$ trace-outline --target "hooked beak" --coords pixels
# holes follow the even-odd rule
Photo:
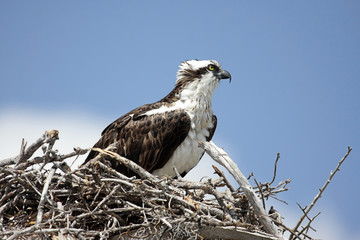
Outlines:
[[[229,79],[229,84],[231,81],[231,75],[228,71],[224,70],[222,70],[218,72],[217,77],[220,79]]]

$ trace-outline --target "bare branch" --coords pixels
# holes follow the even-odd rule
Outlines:
[[[54,174],[56,169],[54,168],[52,168],[49,173],[44,183],[43,191],[42,192],[38,207],[38,212],[36,220],[36,224],[40,224],[42,220],[44,209],[44,205],[45,199],[47,195],[49,190],[49,186]]]
[[[44,133],[40,138],[36,140],[36,142],[32,144],[25,150],[26,146],[26,142],[25,144],[23,139],[22,141],[21,150],[20,149],[20,154],[12,158],[11,158],[0,160],[0,167],[7,166],[5,165],[20,164],[25,162],[45,143],[47,143],[51,141],[55,141],[58,137],[58,131],[56,130],[49,130]]]
[[[94,148],[91,150],[97,151],[102,154],[108,155],[109,156],[118,161],[122,164],[126,166],[136,173],[143,179],[148,179],[154,181],[156,181],[156,178],[150,173],[144,169],[134,162],[124,157],[123,157],[116,153],[108,150],[104,150],[99,148]]]
[[[309,213],[316,203],[318,199],[319,199],[326,188],[336,173],[336,172],[340,170],[340,167],[345,160],[351,152],[352,149],[349,145],[347,152],[342,159],[341,159],[333,172],[331,172],[329,177],[321,189],[320,188],[318,193],[310,204],[309,207],[307,207],[302,216],[299,220],[295,227],[294,226],[293,232],[296,232],[299,227],[304,219]],[[292,239],[294,235],[292,234],[291,234],[289,239]]]
[[[263,209],[266,209],[265,202],[264,194],[263,193],[262,188],[257,181],[255,177],[254,180],[258,188],[260,193],[263,206]]]
[[[211,141],[209,142],[199,142],[199,146],[205,149],[206,152],[217,162],[226,168],[231,174],[239,184],[245,193],[255,211],[256,215],[259,217],[260,221],[263,225],[265,230],[269,233],[282,239],[282,236],[277,229],[270,218],[267,214],[262,206],[260,199],[257,196],[246,178],[242,173],[238,167],[231,159],[225,151],[218,147]]]
[[[232,186],[228,180],[225,176],[223,172],[214,165],[212,165],[213,169],[214,169],[216,174],[217,174],[221,177],[222,177],[224,182],[230,190],[231,192],[235,192],[235,190]]]
[[[280,154],[278,151],[277,156],[277,157],[275,161],[274,168],[274,173],[273,178],[271,182],[268,184],[270,185],[275,181],[277,169],[277,165],[278,161],[280,158]]]

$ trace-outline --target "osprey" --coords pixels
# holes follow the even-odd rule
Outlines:
[[[178,69],[175,88],[166,96],[158,102],[144,105],[133,110],[117,119],[104,129],[101,137],[94,147],[105,148],[114,142],[118,142],[116,153],[133,161],[151,173],[158,176],[166,175],[172,177],[176,177],[174,166],[183,177],[199,162],[205,151],[198,147],[198,141],[211,141],[217,125],[217,119],[212,110],[212,96],[215,89],[221,79],[231,79],[230,73],[222,69],[219,63],[213,60],[200,61],[196,60],[182,62]],[[132,176],[136,174],[116,161],[109,159],[112,168],[128,176]],[[85,162],[87,162],[96,156],[97,152],[91,150]]]

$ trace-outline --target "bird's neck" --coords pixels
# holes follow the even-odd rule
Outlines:
[[[177,99],[173,104],[174,107],[184,109],[189,115],[195,125],[199,127],[204,127],[208,125],[209,121],[212,121],[212,114],[213,116],[212,107],[212,97],[215,87],[216,89],[217,83],[215,86],[203,85],[197,81],[190,83],[175,95]]]

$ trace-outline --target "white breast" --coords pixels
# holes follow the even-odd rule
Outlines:
[[[153,171],[153,174],[158,176],[167,175],[172,177],[176,176],[173,166],[175,166],[179,173],[188,172],[194,167],[195,167],[204,153],[204,150],[198,146],[198,141],[206,141],[206,138],[209,134],[207,130],[202,130],[198,131],[192,128],[189,132],[188,136],[184,140],[175,151],[168,162],[161,168]],[[211,123],[209,127],[213,124]]]

